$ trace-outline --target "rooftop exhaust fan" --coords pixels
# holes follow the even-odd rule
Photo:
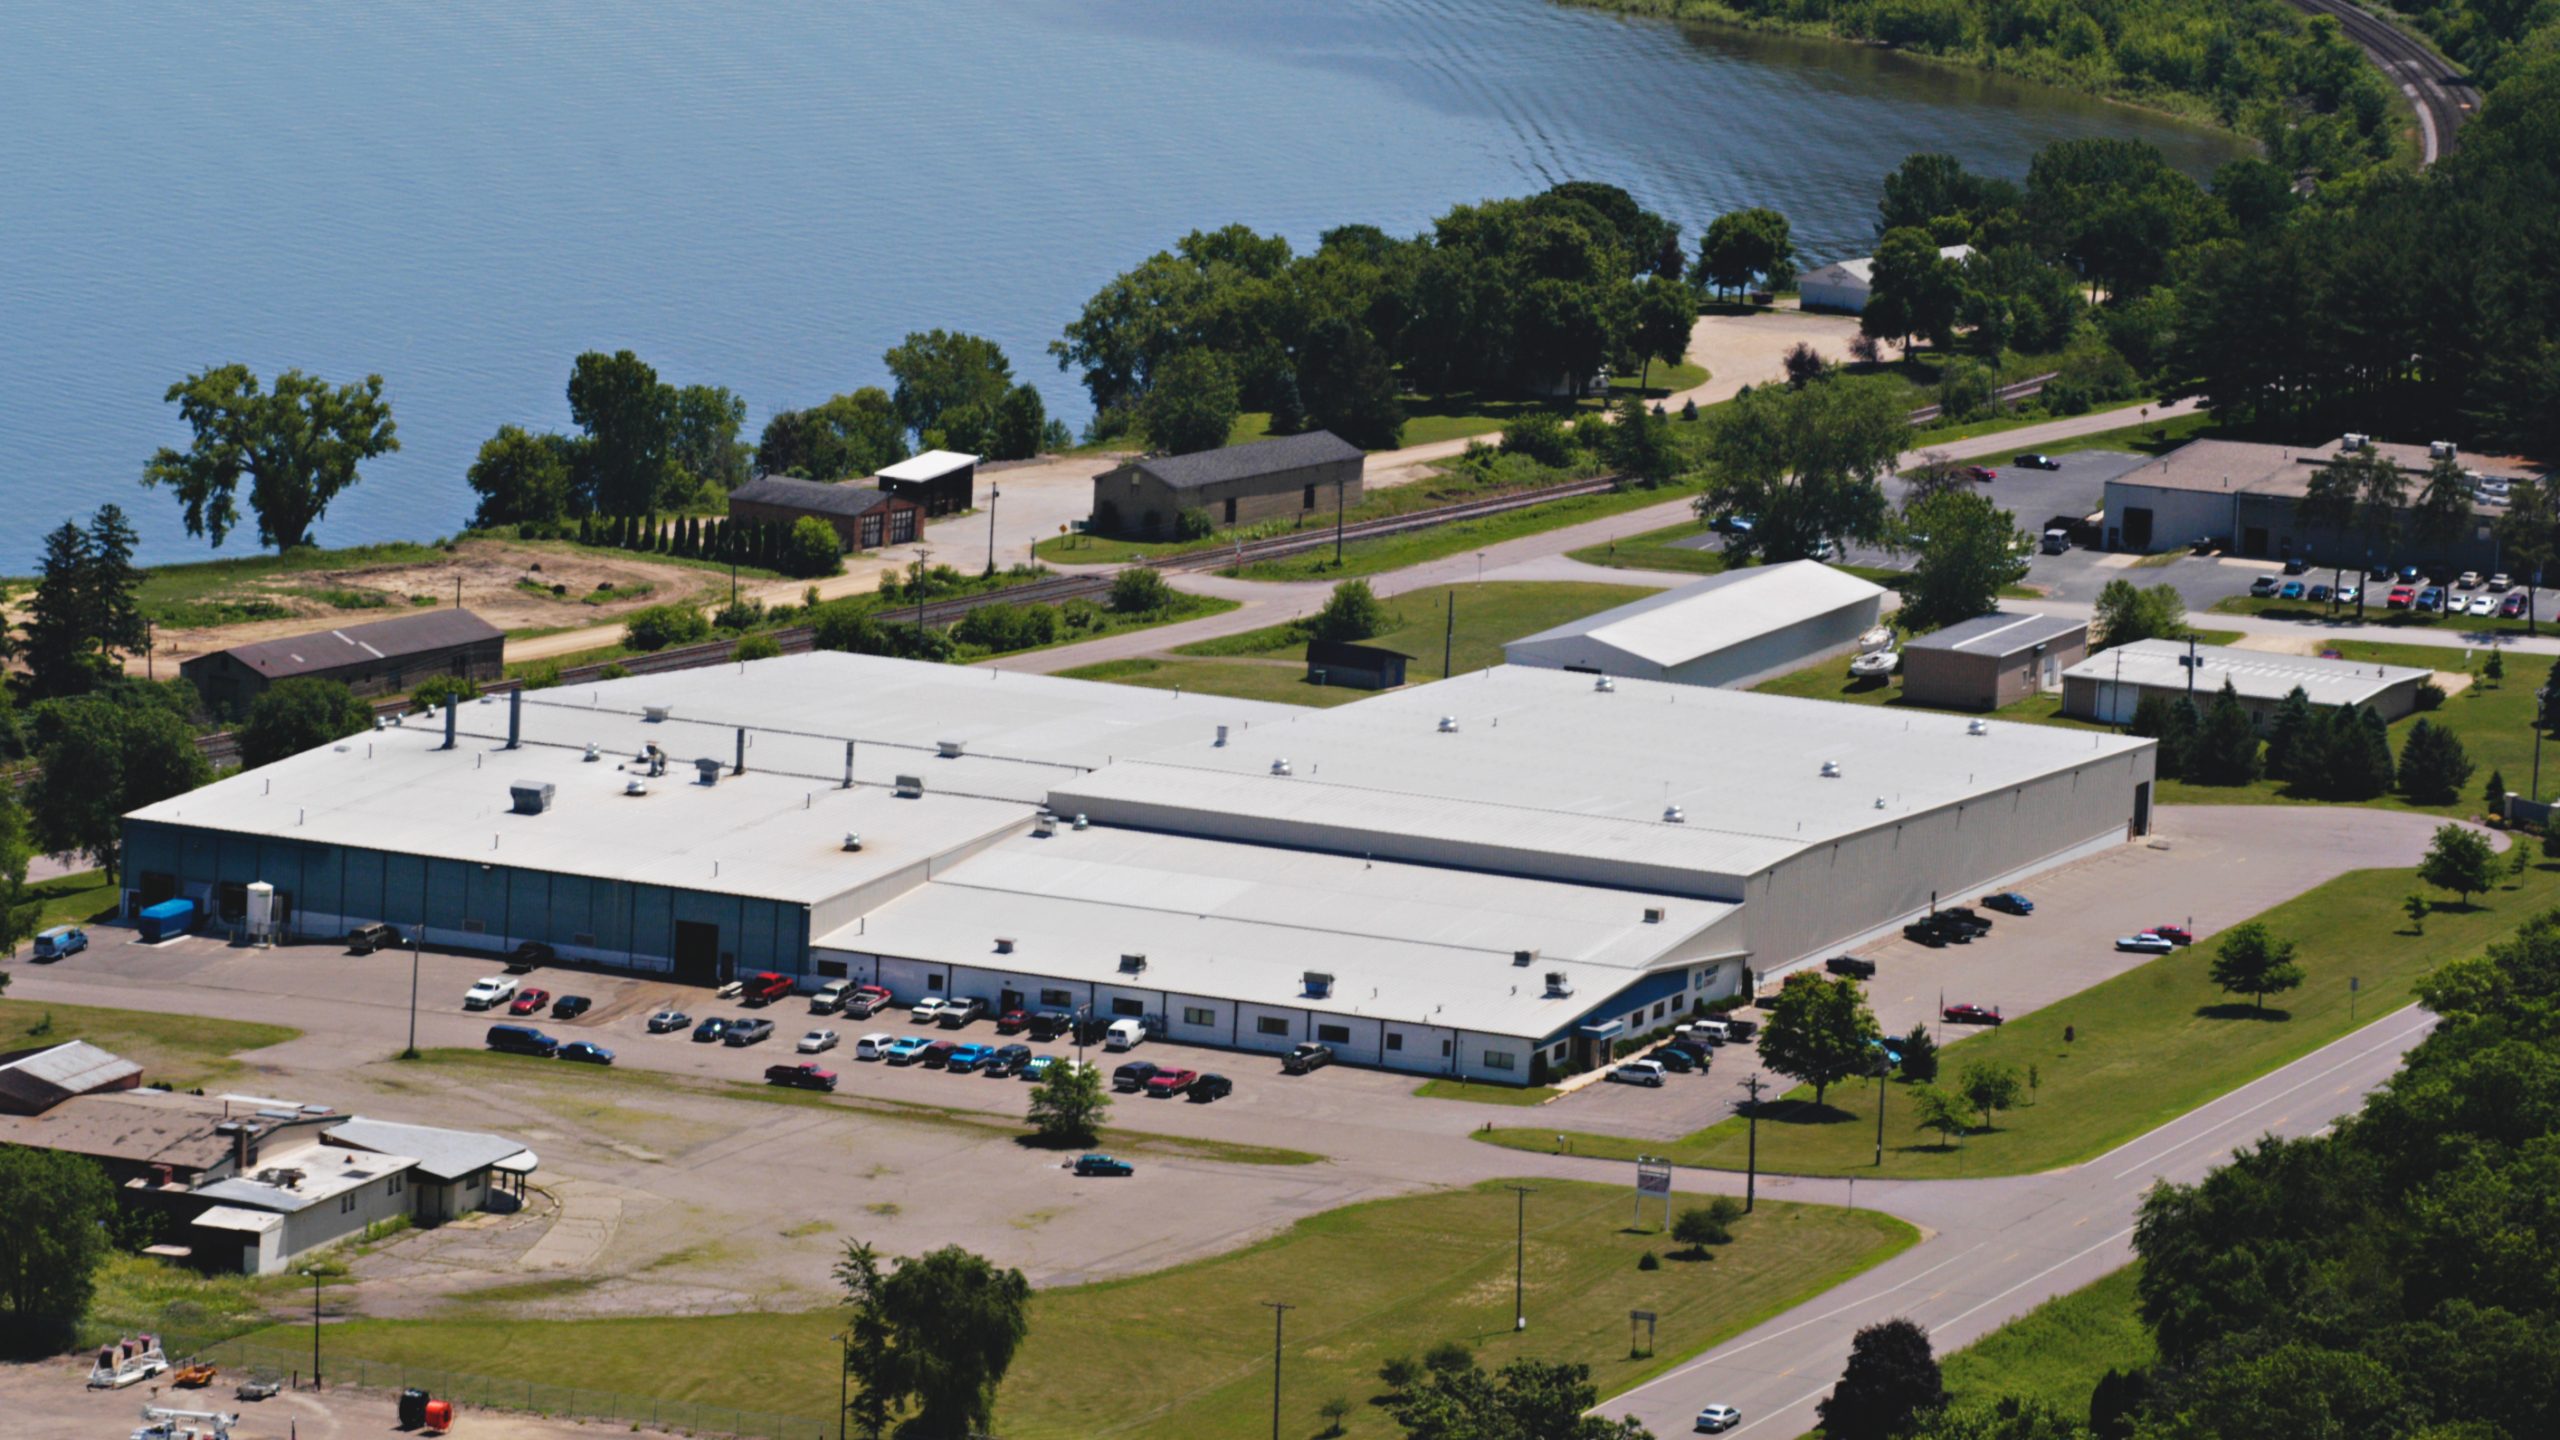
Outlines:
[[[1223,723],[1215,727],[1215,735],[1214,746],[1222,748],[1228,743],[1229,727]]]
[[[1840,778],[1842,773],[1839,762],[1831,760],[1826,760],[1820,763],[1819,773],[1822,778]]]
[[[920,798],[924,791],[924,780],[918,775],[900,775],[895,778],[895,794],[902,798]]]
[[[649,792],[645,781],[638,778],[633,778],[626,781],[623,793],[628,796],[644,796]]]
[[[1988,734],[1988,726],[1986,721],[1977,718],[1968,722],[1967,733],[1973,736],[1984,736]]]
[[[1887,808],[1887,803],[1885,797],[1879,796],[1875,798],[1873,808],[1877,810],[1883,810]]]
[[[1071,828],[1076,831],[1082,831],[1088,828],[1089,822],[1087,817],[1083,812],[1078,812],[1072,817]]]
[[[1444,715],[1438,719],[1437,727],[1438,733],[1457,733],[1461,728],[1455,716]]]
[[[1594,686],[1596,692],[1607,693],[1614,692],[1615,687],[1613,677],[1603,674],[1596,679]]]
[[[646,721],[652,723],[664,722],[671,717],[671,706],[644,706],[643,714]]]
[[[957,758],[964,754],[965,747],[964,742],[957,740],[943,740],[937,742],[937,750],[939,755],[945,758]]]
[[[1147,957],[1141,953],[1124,954],[1119,957],[1119,970],[1123,973],[1135,974],[1143,972],[1147,966]]]
[[[588,742],[584,749],[583,760],[588,763],[593,763],[600,760],[600,751],[598,745],[593,742]]]
[[[863,839],[859,832],[849,831],[845,833],[841,849],[846,852],[857,852],[863,850]]]
[[[1685,811],[1680,805],[1667,806],[1663,814],[1664,823],[1678,824],[1685,823]]]
[[[1013,953],[1016,943],[1014,937],[996,937],[994,943],[996,953],[1003,954]]]
[[[725,767],[725,763],[714,757],[698,757],[694,763],[697,771],[698,783],[707,786],[716,786]]]
[[[1529,949],[1522,949],[1513,951],[1513,965],[1524,967],[1534,962],[1537,952]]]
[[[1276,776],[1289,776],[1293,774],[1291,763],[1286,757],[1274,759],[1269,773]]]

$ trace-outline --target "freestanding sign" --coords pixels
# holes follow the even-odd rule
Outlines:
[[[1647,1196],[1659,1196],[1661,1201],[1663,1229],[1668,1229],[1671,1190],[1672,1166],[1669,1161],[1639,1156],[1637,1162],[1637,1173],[1634,1220],[1640,1226],[1643,1206]]]

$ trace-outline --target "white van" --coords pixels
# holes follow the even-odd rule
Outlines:
[[[895,1036],[885,1033],[872,1033],[860,1037],[856,1044],[855,1055],[858,1060],[882,1060],[896,1040]]]
[[[1683,1027],[1680,1033],[1699,1040],[1711,1046],[1721,1046],[1729,1042],[1730,1036],[1724,1021],[1712,1019],[1702,1019]]]
[[[1137,1018],[1122,1018],[1112,1022],[1105,1033],[1104,1048],[1108,1051],[1126,1051],[1134,1048],[1146,1038],[1145,1027]]]

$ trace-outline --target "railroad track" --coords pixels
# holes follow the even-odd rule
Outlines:
[[[2300,10],[2333,18],[2394,85],[2413,103],[2421,126],[2421,165],[2432,164],[2458,147],[2460,128],[2476,116],[2476,87],[2409,33],[2351,0],[2291,0]]]

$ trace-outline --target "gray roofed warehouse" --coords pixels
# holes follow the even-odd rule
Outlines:
[[[2060,616],[1995,611],[1910,640],[1902,649],[1901,671],[1904,697],[1912,703],[1939,707],[1994,710],[2061,685],[2061,672],[2087,656],[2088,621]]]
[[[1102,532],[1148,536],[1172,533],[1181,512],[1198,510],[1219,527],[1304,516],[1360,504],[1365,452],[1329,432],[1321,430],[1187,454],[1139,458],[1096,475],[1091,527]]]
[[[2264,719],[2294,688],[2301,687],[2313,706],[2330,707],[2352,704],[2377,712],[2388,722],[2415,710],[2418,690],[2432,675],[2426,669],[2213,646],[2190,646],[2171,640],[2148,640],[2100,652],[2064,673],[2064,713],[2114,724],[2128,721],[2142,700],[2154,696],[2180,700],[2192,692],[2199,707],[2206,706],[2227,682],[2255,718]],[[2191,650],[2197,663],[2191,672],[2186,664]]]
[[[467,610],[448,608],[249,643],[185,660],[179,668],[216,713],[240,713],[272,684],[289,678],[314,677],[339,681],[359,695],[399,693],[432,674],[491,681],[502,676],[504,633]]]

